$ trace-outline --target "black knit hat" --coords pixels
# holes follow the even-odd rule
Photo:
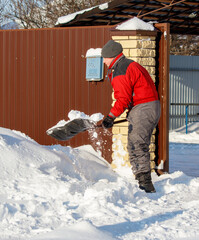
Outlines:
[[[103,46],[102,51],[101,53],[103,58],[111,58],[115,57],[121,53],[122,53],[123,49],[121,44],[117,42],[114,41],[114,40],[110,40]]]

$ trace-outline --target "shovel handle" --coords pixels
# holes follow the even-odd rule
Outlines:
[[[117,124],[120,123],[128,121],[126,120],[128,119],[124,119],[115,121],[114,122],[113,124]]]
[[[113,125],[114,123],[114,125],[117,124],[124,122],[128,121],[126,120],[128,119],[124,119],[120,120],[114,121]],[[95,127],[102,127],[102,124],[98,125]]]

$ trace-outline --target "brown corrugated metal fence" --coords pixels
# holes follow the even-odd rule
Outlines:
[[[70,110],[76,110],[91,114],[100,112],[105,115],[109,112],[111,104],[111,96],[112,90],[109,82],[105,81],[94,83],[85,80],[86,62],[85,55],[88,49],[101,47],[110,39],[109,32],[109,27],[82,27],[80,28],[33,29],[31,30],[12,30],[0,31],[0,109],[1,113],[0,122],[1,127],[19,130],[34,139],[41,144],[49,145],[59,143],[50,137],[45,133],[48,128],[56,124],[59,120],[68,119],[67,115]],[[88,138],[87,133],[82,133],[69,142],[62,142],[62,144],[69,144],[73,147],[92,143]],[[110,155],[107,151],[102,154],[109,160]],[[104,142],[110,138],[103,137]]]
[[[54,125],[59,121],[63,119],[68,120],[67,114],[71,110],[78,110],[90,115],[99,112],[105,115],[109,112],[112,102],[112,89],[109,81],[91,82],[87,82],[85,78],[86,74],[86,60],[85,56],[88,49],[102,47],[110,38],[110,31],[111,27],[107,26],[84,27],[22,30],[0,30],[0,127],[18,130],[28,135],[39,143],[44,145],[59,144],[70,145],[74,147],[86,144],[90,144],[96,147],[95,142],[90,139],[87,132],[80,134],[67,142],[59,142],[46,135],[46,130]],[[162,109],[162,113],[159,125],[158,148],[158,157],[157,166],[162,160],[165,162],[163,171],[168,171],[169,156],[168,153],[168,92],[168,41],[163,34],[164,31],[170,32],[166,25],[159,28],[162,33],[159,43],[159,70],[158,68],[159,93]],[[111,134],[102,134],[98,128],[99,139],[101,139],[102,145],[101,151],[103,157],[111,163]]]

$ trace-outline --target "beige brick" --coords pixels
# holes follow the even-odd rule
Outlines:
[[[135,57],[139,56],[146,57],[155,57],[155,50],[145,49],[130,49],[130,57]]]
[[[155,135],[152,135],[151,138],[150,142],[153,143],[155,143]]]
[[[113,144],[114,144],[119,140],[123,143],[121,144],[125,146],[127,143],[127,135],[115,134],[117,135],[113,135],[112,138]]]
[[[155,66],[156,64],[155,58],[154,58],[148,57],[150,58],[134,58],[133,60],[144,66],[144,65],[147,66]]]
[[[132,167],[129,161],[126,161],[125,164],[126,167],[127,165],[130,169]]]
[[[156,166],[155,161],[152,161],[150,162],[151,170],[156,168]]]
[[[112,158],[113,161],[115,157],[115,152],[113,152],[111,156]]]
[[[113,153],[112,159],[113,157],[113,159],[116,158],[124,159],[124,158],[123,154],[119,154],[121,153],[117,151],[118,152]]]
[[[127,57],[131,56],[130,55],[130,49],[123,49],[123,54]]]
[[[119,134],[120,132],[120,128],[115,126],[113,126],[112,131],[113,134]]]
[[[123,48],[142,48],[142,42],[141,41],[133,40],[121,40],[123,41],[119,41]]]
[[[115,100],[114,95],[114,92],[112,92],[112,100],[116,101]]]
[[[113,107],[115,103],[115,100],[114,100],[111,105]]]
[[[113,152],[117,152],[118,150],[118,145],[117,144],[113,144],[112,147]]]
[[[152,133],[152,134],[156,134],[156,129],[155,127]]]
[[[116,41],[127,39],[129,39],[129,36],[112,36],[112,39]]]
[[[118,146],[118,140],[120,139],[118,139],[112,144],[112,148],[116,153],[120,148],[121,147],[120,144]]]
[[[121,140],[123,144],[125,144],[129,141],[128,140],[127,136],[122,136]]]
[[[151,41],[149,40],[154,40],[157,38],[154,36],[129,36],[129,39],[138,39],[143,40],[143,39],[147,40]]]
[[[126,154],[123,158],[124,165],[126,165],[128,161],[128,154]]]
[[[114,134],[112,137],[113,144],[115,144],[116,141],[121,140],[121,135],[119,134]]]
[[[129,160],[129,155],[128,150],[124,150],[126,149],[123,150],[127,153],[126,154],[125,156],[127,156],[127,160]],[[127,142],[124,146],[123,144],[123,148],[126,148],[127,146]]]
[[[130,164],[129,160],[124,160],[124,165],[131,168],[131,164]]]
[[[129,165],[127,161],[126,161],[122,163],[122,166],[128,166],[129,168]]]
[[[155,158],[155,154],[156,153],[152,152],[150,154],[150,159],[152,162]]]
[[[126,155],[124,157],[125,162],[129,162],[129,154],[127,152]]]
[[[149,73],[149,74],[154,75],[156,71],[155,67],[144,66]]]
[[[118,151],[114,153],[114,156],[117,158],[122,158],[123,160],[123,156],[118,152],[120,151]]]
[[[128,154],[127,145],[129,143],[126,143],[124,144],[123,145],[124,152],[125,150]],[[128,139],[128,136],[127,137]]]
[[[124,121],[126,122],[118,123],[116,124],[118,128],[119,127],[128,127],[128,121]],[[120,120],[119,118],[115,121]]]
[[[124,146],[123,144],[124,152],[125,150],[128,154],[127,145],[126,143]]]
[[[117,168],[116,164],[112,163],[111,164],[112,169],[113,169]]]
[[[156,82],[156,75],[150,74],[151,77],[154,83]]]
[[[122,118],[120,119],[126,119],[126,115],[128,111],[129,110],[125,110],[120,116],[118,119]]]
[[[149,146],[149,152],[155,152],[155,150],[156,148],[154,143],[151,143]]]
[[[154,41],[142,41],[142,47],[145,48],[155,48],[156,46],[156,42]]]
[[[120,134],[125,135],[129,134],[128,133],[128,127],[120,127],[119,130],[120,128],[119,132],[120,130]]]

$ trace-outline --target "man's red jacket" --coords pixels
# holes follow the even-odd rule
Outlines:
[[[117,117],[123,113],[126,109],[130,109],[134,106],[140,104],[153,101],[158,100],[158,94],[154,83],[152,79],[146,69],[136,62],[132,60],[128,59],[121,53],[113,60],[108,69],[108,77],[112,85],[114,92],[114,97],[116,101],[114,105],[110,111],[109,116],[113,117]]]

